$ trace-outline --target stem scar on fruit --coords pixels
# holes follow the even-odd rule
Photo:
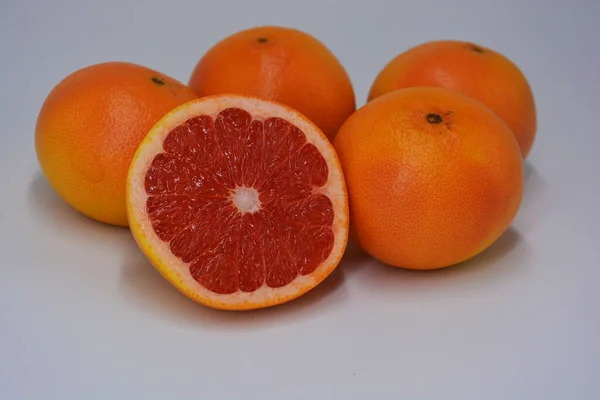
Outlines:
[[[468,47],[473,51],[477,53],[484,53],[485,51],[484,49],[476,45],[472,44]]]
[[[428,113],[425,117],[426,121],[431,124],[436,125],[438,125],[442,123],[446,126],[447,130],[451,131],[452,129],[452,119],[450,118],[453,113],[451,112],[453,111],[448,111],[442,114],[444,115],[444,116],[449,118],[444,118],[439,114],[434,112]]]
[[[160,86],[165,85],[165,81],[162,79],[158,77],[152,77],[151,80],[156,84]]]
[[[430,113],[426,115],[427,122],[428,122],[432,124],[439,124],[443,121],[442,117],[438,114],[434,113]]]
[[[268,42],[268,39],[264,37],[259,37],[257,40],[258,43],[264,43]]]

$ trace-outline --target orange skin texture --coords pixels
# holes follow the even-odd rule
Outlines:
[[[190,89],[181,83],[158,72],[138,65],[121,62],[109,62],[89,66],[72,73],[55,86],[43,104],[38,117],[35,133],[35,146],[41,170],[50,184],[63,200],[80,212],[93,219],[113,225],[128,226],[125,198],[126,177],[131,160],[139,144],[150,129],[162,116],[175,107],[197,97]]]
[[[536,108],[532,91],[524,74],[513,62],[503,55],[491,49],[461,41],[433,41],[416,46],[399,55],[387,64],[374,81],[368,97],[369,101],[391,91],[407,87],[428,86],[449,88],[464,93],[486,105],[498,114],[510,127],[519,144],[523,158],[527,157],[535,140],[537,125]]]
[[[465,261],[487,248],[508,228],[518,211],[523,193],[523,162],[517,142],[507,126],[496,114],[482,104],[458,92],[440,88],[407,88],[379,97],[358,110],[341,128],[334,143],[344,171],[349,194],[351,235],[363,249],[382,262],[398,267],[421,270],[442,268]],[[430,113],[442,117],[439,123],[427,122]]]
[[[264,26],[241,31],[223,39],[205,53],[196,66],[188,84],[199,97],[227,93],[247,95],[285,104],[299,111],[311,120],[332,140],[340,126],[356,109],[355,95],[349,76],[340,62],[328,48],[314,37],[301,31],[284,27]]]

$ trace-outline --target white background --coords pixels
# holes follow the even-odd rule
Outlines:
[[[0,13],[0,399],[459,399],[463,400],[562,399],[600,399],[600,178],[600,93],[599,1],[592,1],[342,1],[84,1],[1,1]],[[293,26],[314,34],[338,56],[352,77],[360,107],[377,72],[396,54],[424,41],[450,38],[473,41],[504,53],[521,67],[529,79],[538,103],[539,135],[526,165],[526,187],[523,205],[513,227],[487,252],[461,266],[430,273],[408,272],[381,265],[351,246],[340,268],[317,289],[287,305],[257,312],[227,313],[207,309],[183,297],[154,271],[135,245],[128,230],[101,225],[74,212],[54,194],[39,171],[32,140],[37,113],[49,90],[70,72],[93,63],[116,60],[140,63],[186,82],[197,60],[214,42],[235,31],[261,24]]]

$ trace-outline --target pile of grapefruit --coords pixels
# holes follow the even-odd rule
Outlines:
[[[243,30],[219,41],[200,58],[186,85],[155,70],[125,62],[109,62],[86,67],[68,75],[50,92],[39,113],[35,135],[35,145],[41,170],[52,187],[66,203],[90,218],[113,225],[128,226],[141,250],[167,281],[190,298],[211,308],[243,310],[273,306],[294,299],[317,286],[338,266],[350,237],[368,254],[393,267],[424,270],[444,268],[472,258],[494,243],[508,228],[519,210],[523,189],[523,163],[531,148],[536,134],[536,111],[532,91],[523,73],[510,59],[491,49],[462,41],[437,41],[420,44],[394,57],[374,79],[367,101],[358,111],[351,79],[331,50],[313,36],[295,29],[269,26]]]

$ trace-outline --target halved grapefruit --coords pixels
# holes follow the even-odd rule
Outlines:
[[[263,308],[283,303],[302,295],[323,281],[338,265],[346,246],[348,235],[348,199],[342,171],[335,150],[317,126],[296,110],[274,102],[238,95],[217,95],[190,101],[164,116],[150,131],[138,148],[129,170],[127,184],[127,204],[130,226],[136,242],[157,270],[180,291],[195,301],[214,308],[236,310]]]

